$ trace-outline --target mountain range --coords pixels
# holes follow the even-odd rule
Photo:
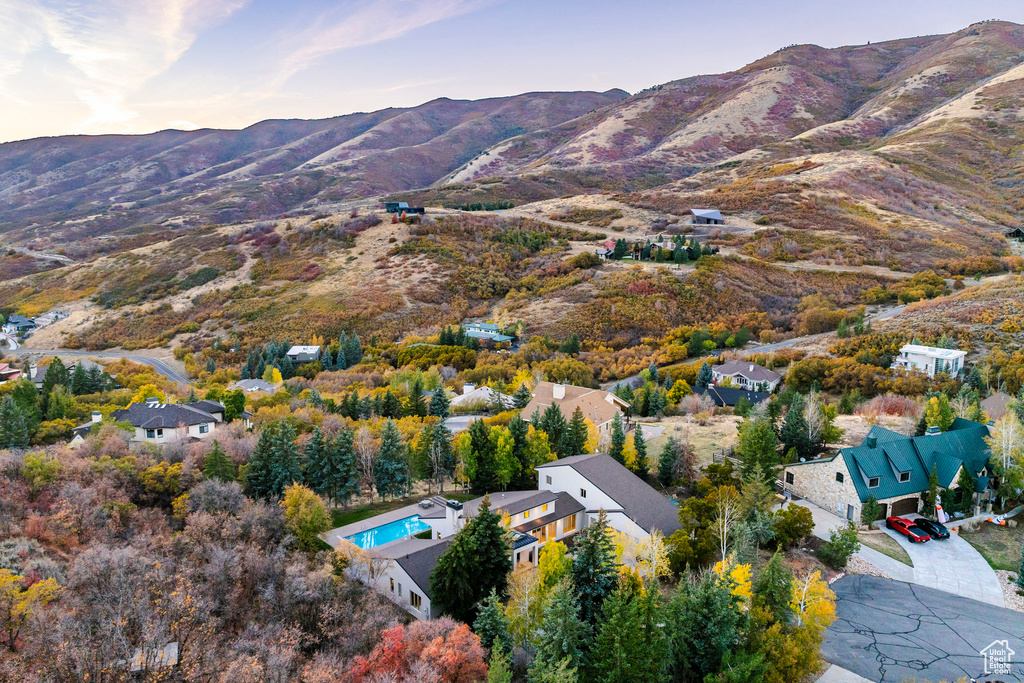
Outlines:
[[[1024,150],[1020,103],[1024,90],[1024,26],[990,20],[954,33],[830,49],[810,45],[790,46],[731,73],[690,77],[630,95],[623,91],[538,93],[477,101],[439,99],[420,106],[318,120],[271,120],[240,130],[163,131],[149,135],[68,136],[0,144],[0,231],[8,242],[31,242],[43,246],[209,224],[275,218],[294,212],[314,212],[346,200],[398,193],[413,201],[455,206],[471,203],[524,203],[566,195],[609,191],[621,193],[627,203],[673,214],[692,204],[712,204],[779,227],[835,230],[840,241],[856,243],[868,223],[896,228],[884,249],[853,247],[846,256],[885,261],[909,239],[956,241],[987,254],[997,249],[990,235],[1019,221]],[[957,251],[931,248],[933,261]]]

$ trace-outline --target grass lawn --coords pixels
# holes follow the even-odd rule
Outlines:
[[[906,550],[897,541],[886,534],[868,534],[860,533],[858,539],[862,545],[869,547],[909,566],[914,566]]]
[[[419,495],[401,499],[397,499],[357,506],[346,509],[332,509],[333,526],[335,528],[361,521],[379,514],[395,510],[408,505],[416,503],[427,496]],[[443,495],[447,498],[465,502],[477,497],[476,494],[448,491]]]
[[[983,523],[980,529],[974,532],[961,532],[962,538],[974,546],[995,570],[1017,571],[1021,568],[1022,550],[1024,543],[1024,527],[1021,523],[1024,518],[1018,518],[1018,524],[1016,528],[1004,527],[989,523]]]

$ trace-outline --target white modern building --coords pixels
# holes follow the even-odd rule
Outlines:
[[[320,357],[321,350],[319,346],[303,345],[294,345],[287,351],[286,355],[292,363],[300,364],[317,361]]]
[[[943,372],[956,379],[963,370],[965,363],[966,352],[955,349],[950,349],[911,344],[907,344],[901,347],[899,354],[894,360],[892,367],[907,370],[916,369],[926,373],[930,377]]]
[[[607,454],[587,454],[558,460],[538,467],[538,490],[490,493],[491,509],[507,518],[513,541],[511,549],[513,565],[537,565],[541,548],[548,542],[568,539],[596,520],[603,510],[611,528],[637,540],[645,540],[656,531],[667,537],[680,528],[677,506]],[[430,575],[454,535],[476,514],[484,497],[462,503],[436,496],[416,504],[327,532],[322,538],[333,547],[350,549],[357,561],[350,563],[350,573],[388,597],[418,618],[435,618],[440,611],[431,604]]]

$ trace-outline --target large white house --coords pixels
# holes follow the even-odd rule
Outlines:
[[[899,354],[893,361],[892,367],[908,370],[917,369],[926,373],[930,377],[934,377],[938,373],[946,372],[951,378],[957,378],[964,367],[966,352],[955,349],[950,349],[911,344],[907,344],[901,347]]]
[[[723,364],[712,366],[712,374],[715,385],[728,381],[732,386],[737,388],[770,393],[774,391],[782,379],[781,375],[752,362],[743,360],[734,360]]]
[[[603,510],[611,528],[637,540],[644,540],[657,530],[667,537],[680,528],[677,506],[606,454],[587,454],[558,460],[538,467],[538,490],[492,493],[489,497],[492,510],[507,518],[513,541],[511,551],[513,564],[537,565],[541,548],[550,541],[568,539],[596,520]],[[435,618],[440,611],[431,604],[430,575],[454,534],[476,513],[483,501],[483,497],[463,503],[437,496],[419,503],[327,532],[322,538],[333,547],[359,548],[349,573],[376,589],[418,618]]]

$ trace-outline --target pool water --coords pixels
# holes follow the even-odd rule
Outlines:
[[[348,537],[347,539],[358,547],[364,549],[372,548],[387,543],[414,535],[430,529],[430,525],[422,521],[418,515],[410,517],[388,523]]]

